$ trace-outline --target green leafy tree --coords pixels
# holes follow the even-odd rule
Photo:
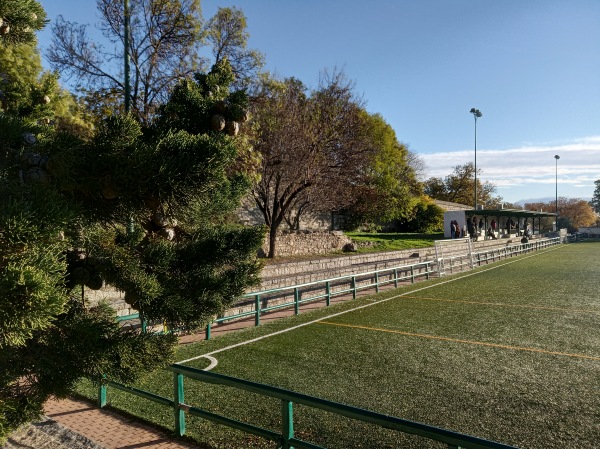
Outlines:
[[[596,180],[595,183],[595,188],[591,202],[591,205],[596,214],[600,214],[600,180]]]
[[[124,291],[126,300],[140,311],[147,322],[164,322],[176,328],[194,328],[222,311],[250,285],[257,282],[259,269],[255,256],[265,234],[261,228],[238,228],[228,224],[227,218],[250,184],[239,157],[253,153],[238,128],[246,116],[247,99],[243,93],[228,93],[234,75],[225,59],[209,72],[181,82],[157,113],[156,120],[147,127],[130,115],[113,114],[85,133],[76,128],[39,121],[38,107],[26,107],[37,90],[38,78],[33,75],[30,87],[21,79],[23,94],[19,96],[17,87],[8,108],[0,113],[0,439],[22,423],[38,417],[49,395],[61,397],[72,392],[75,384],[82,376],[99,382],[101,375],[127,383],[172,361],[176,338],[173,334],[141,333],[119,327],[113,311],[104,306],[90,307],[85,304],[84,288],[97,289],[107,282]]]
[[[24,118],[30,123],[36,123],[40,125],[48,125],[52,122],[54,126],[63,129],[68,128],[75,132],[86,135],[91,132],[92,125],[71,94],[59,86],[57,74],[43,70],[39,53],[34,44],[19,44],[15,45],[0,46],[0,92],[1,110],[10,115]]]
[[[435,177],[427,179],[424,184],[424,193],[430,197],[439,200],[453,202],[471,206],[474,202],[474,189],[475,183],[474,179],[475,171],[473,162],[460,166],[456,166],[453,173],[445,177],[444,179]],[[481,170],[477,170],[477,204],[486,207],[494,206],[503,202],[501,197],[495,196],[496,188],[493,184],[487,181],[481,183]]]
[[[231,65],[235,76],[234,84],[237,89],[248,88],[251,84],[255,84],[260,70],[264,65],[264,55],[257,50],[247,49],[247,44],[249,36],[246,17],[240,9],[234,7],[230,8],[226,7],[219,9],[206,25],[204,31],[206,39],[211,46],[214,63],[218,63],[226,58]]]
[[[410,216],[398,220],[398,227],[400,231],[406,232],[431,233],[443,231],[444,216],[443,215],[444,211],[432,200],[426,196],[422,196],[417,199],[416,203],[412,209]]]
[[[422,185],[418,182],[415,170],[411,164],[411,156],[407,147],[398,141],[394,130],[379,114],[371,115],[363,110],[363,118],[366,124],[367,139],[372,149],[371,156],[364,169],[364,176],[360,185],[356,187],[357,192],[354,203],[349,209],[351,214],[355,216],[354,221],[365,223],[380,223],[406,219],[410,217],[422,191]]]

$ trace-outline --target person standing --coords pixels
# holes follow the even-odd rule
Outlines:
[[[467,224],[468,232],[470,238],[473,239],[475,238],[476,226],[477,223],[475,218],[472,219],[474,220],[467,220]]]

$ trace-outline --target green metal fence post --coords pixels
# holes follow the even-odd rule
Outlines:
[[[294,438],[293,413],[293,402],[286,400],[282,400],[282,445],[282,449],[293,449],[289,442],[290,439]]]
[[[255,295],[255,309],[256,313],[255,318],[255,326],[259,326],[260,324],[261,305],[260,302],[260,295]]]
[[[107,387],[103,380],[102,379],[98,389],[98,404],[100,408],[103,408],[107,403]]]
[[[375,281],[376,293],[379,293],[379,271],[375,272]]]
[[[394,284],[395,288],[398,288],[399,283],[398,282],[398,269],[396,268],[394,268]]]
[[[184,385],[183,381],[184,377],[183,374],[178,373],[174,373],[174,403],[175,425],[175,433],[179,436],[183,436],[186,430],[185,421],[185,412],[180,405],[184,403]]]
[[[331,302],[331,288],[330,281],[327,281],[326,284],[326,305],[329,306],[330,306]]]
[[[298,287],[295,287],[294,290],[294,297],[295,315],[298,315],[299,313],[299,306],[300,296],[300,292]]]
[[[211,323],[208,323],[206,327],[206,333],[205,338],[206,340],[210,340],[211,336]]]
[[[356,292],[357,294],[356,287],[356,277],[354,276],[352,276],[351,283],[352,292],[353,296],[353,299],[356,299]]]
[[[414,265],[410,267],[411,269],[411,283],[414,283],[415,282],[414,269]]]

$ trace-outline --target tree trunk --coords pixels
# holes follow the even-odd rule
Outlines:
[[[270,258],[274,258],[276,253],[276,237],[277,227],[273,226],[271,226],[269,230],[269,249],[267,257]]]

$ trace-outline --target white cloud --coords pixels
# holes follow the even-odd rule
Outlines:
[[[594,181],[600,179],[600,136],[592,136],[571,141],[552,144],[529,145],[506,149],[482,149],[477,151],[477,166],[481,171],[481,179],[492,183],[497,186],[499,194],[511,202],[519,199],[524,188],[547,196],[555,192],[557,171],[560,196],[573,197],[592,196],[594,188]],[[445,177],[453,172],[454,167],[474,161],[474,151],[463,150],[454,152],[444,152],[420,155],[427,165],[426,177]],[[555,155],[561,156],[557,163]]]

